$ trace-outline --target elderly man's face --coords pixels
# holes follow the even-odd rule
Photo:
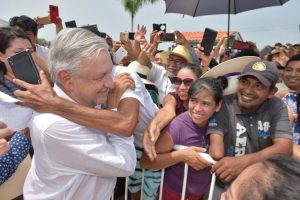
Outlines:
[[[76,72],[72,77],[71,85],[70,90],[71,96],[74,100],[80,104],[85,105],[89,107],[94,107],[102,103],[106,102],[108,95],[109,90],[113,88],[114,85],[111,74],[113,64],[112,63],[109,52],[107,50],[103,50],[99,55],[93,56],[88,57],[82,61],[81,65],[82,65],[81,69]]]
[[[261,176],[263,175],[259,173],[262,171],[262,164],[260,163],[256,163],[246,168],[236,179],[231,185],[226,192],[223,193],[220,200],[237,200],[244,199],[247,188],[252,187],[257,187],[257,185],[251,182],[255,176]],[[253,196],[252,200],[253,199],[258,199],[254,197],[256,197],[256,194],[252,194]]]
[[[187,63],[182,57],[172,54],[170,54],[168,60],[167,73],[169,77],[174,77],[178,74],[177,73],[182,66]]]

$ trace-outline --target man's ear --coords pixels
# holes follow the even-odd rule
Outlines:
[[[57,72],[57,81],[66,89],[70,90],[72,88],[72,84],[73,80],[72,77],[69,72],[63,69],[59,70]]]

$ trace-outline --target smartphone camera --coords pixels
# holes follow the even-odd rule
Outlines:
[[[160,40],[162,41],[171,42],[175,41],[175,34],[173,33],[164,33],[160,34]]]
[[[166,24],[153,24],[153,30],[161,31],[166,32]]]
[[[75,20],[71,20],[73,21],[69,21],[65,22],[66,29],[67,28],[76,28],[77,27],[76,22]]]
[[[135,32],[129,32],[129,38],[130,40],[134,40],[134,38]]]

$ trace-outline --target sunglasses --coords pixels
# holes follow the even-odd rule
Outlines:
[[[179,77],[174,77],[174,84],[177,85],[181,85],[182,83],[186,86],[190,86],[194,81],[194,80],[189,78],[183,79],[177,78]]]

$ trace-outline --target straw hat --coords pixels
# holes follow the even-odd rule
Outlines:
[[[188,49],[186,48],[182,45],[178,45],[171,51],[165,51],[161,53],[160,54],[160,55],[162,59],[164,64],[168,64],[168,59],[170,54],[176,55],[183,58],[188,62],[186,63],[193,64],[194,64]]]
[[[149,67],[142,65],[138,62],[136,61],[131,62],[128,66],[128,67],[131,71],[135,72],[139,75],[141,79],[144,84],[153,85],[155,84],[153,83],[147,79],[147,77],[150,72],[150,71]]]
[[[218,65],[214,67],[200,77],[211,77],[216,78],[219,76],[225,76],[228,80],[228,87],[223,91],[223,95],[227,95],[230,94],[235,93],[237,88],[238,82],[238,78],[245,67],[249,62],[260,60],[260,58],[255,56],[245,56],[236,58],[223,62]]]

